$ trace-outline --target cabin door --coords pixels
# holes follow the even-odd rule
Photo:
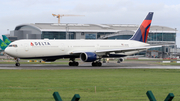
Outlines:
[[[28,43],[26,43],[24,44],[25,50],[26,51],[28,51],[29,50],[28,45]]]

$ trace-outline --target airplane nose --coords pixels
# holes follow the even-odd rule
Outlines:
[[[11,55],[12,55],[12,50],[11,50],[7,47],[4,51],[6,54]]]
[[[15,57],[17,57],[17,54],[16,49],[15,49],[11,47],[8,47],[3,51],[10,56]]]
[[[8,46],[4,51],[7,55],[9,52]]]

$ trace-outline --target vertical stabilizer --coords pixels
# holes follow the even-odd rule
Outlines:
[[[130,39],[131,40],[135,40],[146,43],[147,41],[148,36],[150,28],[153,15],[153,12],[149,12],[145,19],[140,26],[136,32]]]
[[[2,34],[3,40],[6,44],[8,46],[11,42],[4,34],[3,36]]]
[[[7,47],[6,43],[4,43],[0,38],[0,48],[3,50],[5,50],[6,46]]]

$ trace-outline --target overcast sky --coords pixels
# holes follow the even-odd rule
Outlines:
[[[180,31],[180,0],[0,0],[0,35],[9,33],[8,29],[10,30],[14,30],[15,26],[22,24],[35,23],[57,23],[58,19],[54,17],[53,18],[52,13],[57,14],[67,14],[82,15],[86,15],[83,17],[80,16],[76,17],[64,17],[61,19],[61,23],[67,23],[102,24],[135,24],[140,25],[143,20],[148,13],[149,12],[154,12],[154,14],[152,24],[153,25],[168,26],[166,27],[176,28]],[[177,33],[177,44],[179,48],[180,46],[180,32]]]

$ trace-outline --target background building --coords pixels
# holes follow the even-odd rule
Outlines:
[[[13,41],[19,39],[46,39],[44,38],[53,39],[129,39],[135,32],[139,26],[140,25],[130,25],[110,24],[64,24],[44,23],[37,23],[33,24],[25,24],[19,25],[15,27],[15,30],[10,32],[10,36],[8,36],[12,42]],[[171,28],[163,26],[151,26],[148,38],[148,43],[151,44],[163,44],[164,46],[160,48],[149,49],[148,51],[139,53],[138,55],[143,55],[149,57],[159,57],[164,58],[171,57],[175,57],[176,49],[177,49],[176,42],[176,29]]]

